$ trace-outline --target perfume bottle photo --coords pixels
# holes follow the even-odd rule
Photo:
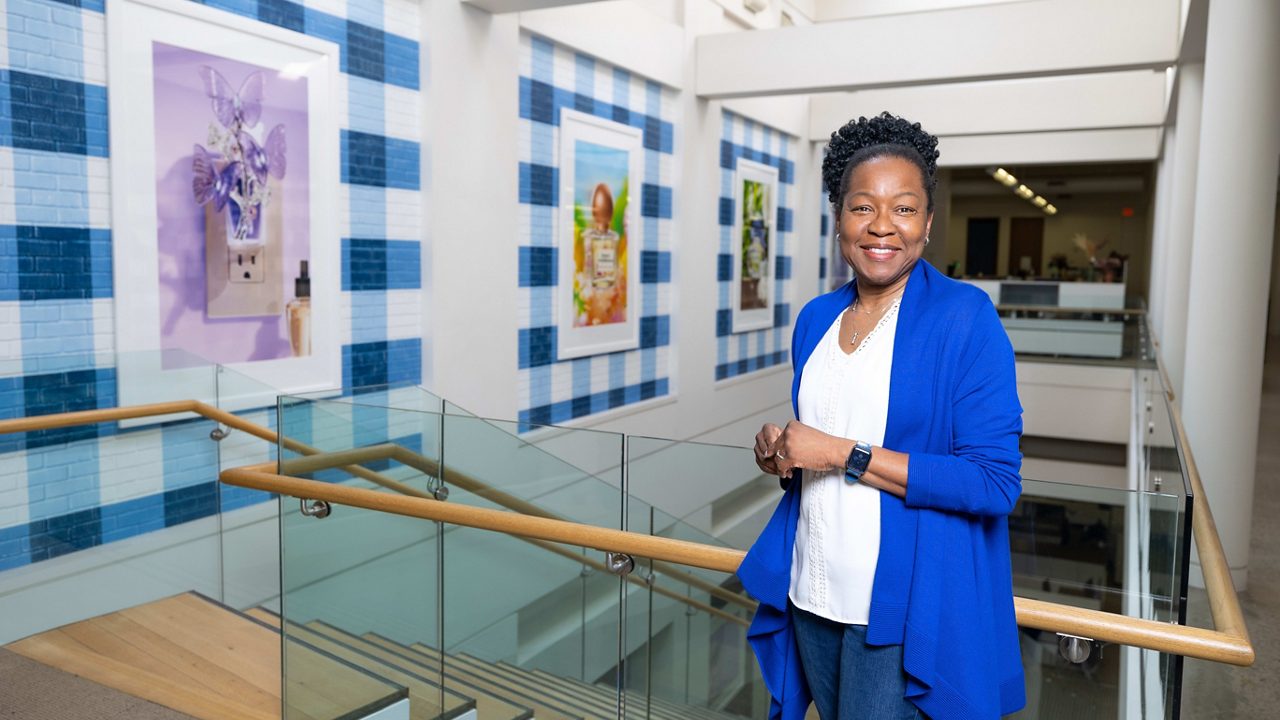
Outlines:
[[[311,296],[309,272],[309,261],[301,260],[299,276],[295,280],[295,298],[286,305],[290,347],[294,357],[310,356],[311,352]]]
[[[600,183],[594,189],[591,202],[592,225],[582,233],[582,237],[587,262],[588,278],[595,289],[603,290],[613,288],[617,281],[619,234],[610,228],[613,217],[614,204],[611,192],[606,184]]]

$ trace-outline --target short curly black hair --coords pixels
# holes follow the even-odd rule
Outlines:
[[[920,169],[930,212],[934,207],[934,192],[936,185],[937,160],[940,154],[937,149],[938,138],[922,129],[920,123],[913,123],[886,111],[872,118],[858,117],[832,133],[822,165],[822,176],[833,208],[838,208],[848,189],[849,180],[854,168],[871,159],[888,156],[897,157],[910,161]]]

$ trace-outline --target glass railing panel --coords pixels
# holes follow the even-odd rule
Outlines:
[[[616,717],[622,605],[643,589],[607,571],[602,552],[461,527],[450,527],[445,533],[444,642],[439,651],[447,667],[446,685],[501,686],[493,691],[506,703],[533,711],[535,716],[558,714],[574,717]],[[499,422],[462,415],[444,415],[444,468],[451,503],[545,516],[616,529],[622,527],[622,436],[610,433]]]
[[[1181,601],[1177,588],[1181,575],[1168,559],[1183,543],[1181,530],[1188,509],[1185,496],[1024,479],[1022,497],[1009,518],[1014,593],[1018,596],[1160,622],[1176,622]],[[1023,628],[1020,632],[1028,689],[1028,709],[1017,717],[1031,717],[1072,701],[1090,716],[1163,717],[1176,680],[1171,656],[1125,647],[1093,643],[1088,659],[1081,663],[1068,662],[1059,651],[1057,635]]]
[[[287,498],[280,503],[282,608],[284,636],[285,717],[347,717],[358,711],[366,713],[398,692],[408,695],[413,718],[451,716],[475,707],[475,696],[447,689],[439,665],[417,657],[411,648],[417,643],[438,647],[440,635],[442,551],[440,526],[435,522],[336,504],[328,517],[308,517],[301,513],[299,501]],[[356,449],[403,447],[429,462],[437,463],[440,415],[337,401],[282,397],[279,404],[282,470],[296,477],[390,493],[400,486],[424,495],[435,480],[418,469],[377,452],[353,465],[305,468],[295,461]],[[351,686],[335,680],[335,672],[351,680]],[[317,693],[329,704],[317,709]]]
[[[1149,340],[1145,335],[1145,319],[1141,314],[1127,313],[1118,308],[1112,313],[1105,310],[1017,306],[1000,306],[999,314],[1017,355],[1074,362],[1131,365],[1135,362],[1151,360]]]
[[[217,525],[216,444],[208,437],[214,423],[186,413],[0,435],[0,618],[0,644],[55,627],[193,590],[218,599],[222,596]],[[118,355],[64,356],[40,361],[35,368],[15,363],[1,371],[27,377],[16,391],[20,396],[13,417],[47,415],[120,406],[118,378],[122,369],[159,366],[160,353],[127,353]],[[169,356],[186,367],[184,395],[147,397],[145,402],[214,397],[214,367],[174,352]]]
[[[647,612],[642,619],[628,612],[627,637],[631,668],[626,681],[633,707],[643,702],[651,718],[671,714],[686,718],[707,712],[732,717],[766,717],[769,699],[745,636],[754,606],[732,574],[643,560],[644,574],[651,578],[646,595]],[[780,495],[776,478],[763,481],[750,449],[634,436],[628,438],[628,520],[630,529],[662,537],[717,546],[747,547],[759,532]]]
[[[224,595],[222,602],[239,609],[261,606],[279,612],[280,573],[278,508],[271,493],[217,483]],[[273,432],[277,426],[277,390],[252,376],[223,366],[216,366],[214,376],[216,395],[210,404]],[[277,460],[276,443],[241,430],[218,426],[205,433],[205,441],[214,440],[217,467],[208,475],[209,481],[216,483],[218,471]]]

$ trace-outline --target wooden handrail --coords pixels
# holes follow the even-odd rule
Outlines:
[[[306,499],[320,500],[512,534],[543,543],[561,543],[731,573],[735,572],[744,555],[741,551],[573,523],[557,519],[428,501],[425,493],[357,465],[339,466],[347,472],[398,492],[392,494],[289,477],[270,472],[276,466],[275,462],[222,471],[220,482]],[[1255,657],[1228,567],[1168,378],[1157,352],[1158,365],[1170,403],[1173,422],[1187,462],[1188,475],[1193,489],[1193,528],[1216,630],[1189,627],[1017,597],[1013,598],[1019,626],[1079,636],[1241,666],[1251,666]],[[185,412],[192,412],[305,455],[318,455],[320,451],[206,403],[187,401],[0,420],[0,433],[22,432]],[[420,457],[402,448],[380,446],[376,453],[391,452],[391,457],[408,459],[425,466]],[[673,592],[669,594],[679,600],[694,602]],[[570,553],[577,563],[590,560]],[[741,622],[740,618],[718,611],[723,615]],[[547,544],[563,554],[568,550]]]
[[[228,469],[219,476],[224,483],[297,497],[432,520],[605,551],[620,552],[643,558],[654,558],[727,573],[735,573],[745,553],[741,551],[503,511],[423,501],[414,498],[278,475],[270,471],[270,464]],[[1227,633],[1023,598],[1013,598],[1019,626],[1067,634],[1247,667],[1253,662],[1254,652],[1247,639]]]
[[[1172,385],[1159,351],[1160,346],[1153,329],[1149,325],[1148,330],[1155,352],[1157,364],[1178,442],[1182,448],[1192,495],[1192,528],[1213,622],[1216,630],[1234,640],[1237,645],[1247,649],[1247,662],[1234,664],[1251,665],[1254,660],[1254,652],[1229,566],[1192,451]]]
[[[363,448],[315,454],[303,457],[283,460],[280,464],[282,474],[305,474],[336,467],[346,468],[355,463],[383,460],[393,460],[433,477],[441,477],[438,462],[402,446],[393,444],[382,444]],[[564,519],[536,505],[494,488],[462,472],[445,467],[444,483],[466,490],[497,504],[527,515],[559,520]],[[734,592],[668,564],[655,563],[655,569],[677,581],[699,589],[750,610],[754,610],[756,605],[750,598]],[[687,597],[661,586],[654,586],[655,592],[680,600],[704,612],[738,624],[748,625],[744,619]],[[551,552],[604,572],[609,570],[604,563],[580,555],[567,548],[532,538],[522,538],[527,541]],[[401,492],[408,495],[430,498],[426,493],[410,488],[412,492]],[[645,584],[644,580],[637,576],[627,576],[634,584]],[[391,487],[384,482],[383,487]]]
[[[325,469],[337,468],[400,494],[426,500],[434,500],[429,493],[365,468],[359,464],[378,460],[393,459],[438,478],[438,465],[433,461],[398,445],[386,444],[333,452],[324,452],[288,437],[281,438],[276,432],[209,404],[194,400],[178,401],[0,420],[0,434],[34,431],[185,413],[193,413],[274,444],[279,443],[304,457],[280,460],[280,466],[287,472],[303,474]],[[536,513],[546,513],[536,506],[497,490],[463,473],[447,469],[445,481],[476,493],[498,504]],[[656,565],[655,569],[674,579],[751,610],[756,605],[750,598],[728,590],[675,567]],[[750,624],[745,619],[686,596],[666,587],[653,585],[654,591],[684,603],[702,612],[743,626]],[[534,545],[600,572],[609,572],[606,563],[582,556],[565,547],[532,538],[522,538]],[[647,584],[643,578],[631,574],[627,579],[638,586]]]

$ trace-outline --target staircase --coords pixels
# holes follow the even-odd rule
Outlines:
[[[288,720],[329,720],[363,717],[408,697],[411,720],[450,720],[474,710],[478,720],[617,720],[616,689],[461,654],[447,654],[421,644],[402,644],[373,633],[353,634],[319,621],[289,625],[283,645],[281,641],[281,618],[269,610],[257,607],[242,613],[196,593],[186,593],[62,627],[11,643],[6,649],[43,664],[200,719],[276,720],[281,717],[281,647],[288,667]],[[627,717],[657,720],[727,720],[736,716],[628,694]],[[85,708],[85,718],[94,716],[92,708]]]

